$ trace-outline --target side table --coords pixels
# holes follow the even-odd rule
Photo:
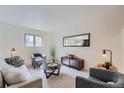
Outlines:
[[[9,63],[7,64],[11,65],[15,67],[19,67],[24,64],[24,59],[23,59],[19,57],[9,57],[11,58],[7,58],[5,59],[6,63]]]

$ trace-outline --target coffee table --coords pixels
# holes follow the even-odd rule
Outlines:
[[[54,62],[46,63],[46,62],[42,64],[41,67],[43,69],[46,76],[46,78],[48,78],[52,75],[57,75],[58,76],[60,71],[61,65],[60,63]]]

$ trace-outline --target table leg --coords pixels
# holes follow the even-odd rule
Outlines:
[[[53,73],[53,75],[59,75],[60,69],[60,67],[57,72],[58,73]]]
[[[50,72],[47,72],[45,69],[44,72],[46,76],[46,78],[49,78],[52,74],[53,76],[54,71]]]

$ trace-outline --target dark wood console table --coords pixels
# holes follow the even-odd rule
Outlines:
[[[72,68],[74,68],[78,70],[82,70],[84,67],[84,59],[83,59],[76,57],[73,58],[69,56],[63,56],[65,57],[61,57],[61,62],[62,64]]]

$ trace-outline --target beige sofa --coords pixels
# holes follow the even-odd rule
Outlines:
[[[4,78],[1,72],[0,73],[0,88],[42,88],[42,79],[38,76],[34,76],[31,78],[25,81],[20,82],[9,86],[6,85]]]
[[[0,88],[42,88],[42,80],[40,76],[32,76],[29,72],[26,66],[24,65],[23,65],[20,67],[16,68],[7,64],[6,64],[5,60],[0,58]]]

